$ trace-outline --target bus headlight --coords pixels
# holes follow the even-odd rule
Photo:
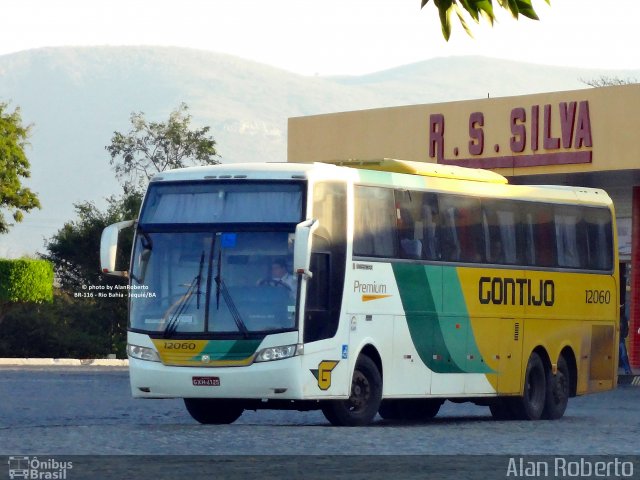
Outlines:
[[[293,356],[302,354],[303,348],[302,344],[294,344],[285,346],[271,347],[260,350],[256,355],[255,362],[263,362],[283,359],[293,357]]]
[[[160,362],[160,359],[157,352],[154,349],[135,345],[127,344],[127,353],[130,357],[142,360]]]

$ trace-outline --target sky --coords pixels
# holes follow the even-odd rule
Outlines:
[[[543,0],[532,0],[541,20],[536,22],[522,17],[517,21],[496,5],[497,22],[492,29],[485,20],[479,26],[469,20],[474,36],[469,37],[455,19],[452,37],[448,43],[443,39],[434,0],[420,10],[420,0],[64,0],[0,0],[0,55],[44,47],[67,46],[144,45],[185,47],[233,55],[308,76],[360,75],[439,57],[474,55],[552,65],[606,69],[611,70],[611,76],[635,79],[637,75],[616,75],[617,70],[640,70],[640,54],[636,48],[640,43],[640,0],[624,0],[605,2],[601,0],[551,0],[551,7]]]
[[[1,5],[0,36],[0,55],[47,46],[142,45],[180,46],[230,54],[305,75],[359,75],[437,57],[464,55],[478,55],[552,65],[617,69],[640,69],[640,53],[635,49],[640,43],[640,2],[633,0],[606,2],[599,0],[551,0],[551,6],[542,0],[532,0],[541,21],[532,21],[523,17],[516,21],[506,12],[498,11],[498,23],[491,29],[485,21],[472,26],[474,38],[469,37],[456,22],[449,43],[443,39],[433,0],[421,11],[419,0],[155,0],[3,0]]]

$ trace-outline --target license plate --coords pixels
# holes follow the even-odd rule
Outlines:
[[[192,377],[192,382],[193,386],[220,386],[220,381],[219,377],[202,377],[198,376],[200,377]]]

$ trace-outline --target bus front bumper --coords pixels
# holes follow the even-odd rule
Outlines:
[[[255,363],[248,366],[222,367],[186,367],[168,366],[161,363],[129,358],[130,380],[132,395],[139,398],[222,398],[245,399],[270,399],[297,400],[303,398],[302,381],[300,377],[302,370],[299,356],[281,360]]]

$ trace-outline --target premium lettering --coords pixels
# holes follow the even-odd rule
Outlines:
[[[357,280],[354,281],[353,290],[355,294],[355,292],[363,294],[385,294],[387,291],[387,286],[384,284],[378,284],[374,281],[373,283],[362,283]]]

